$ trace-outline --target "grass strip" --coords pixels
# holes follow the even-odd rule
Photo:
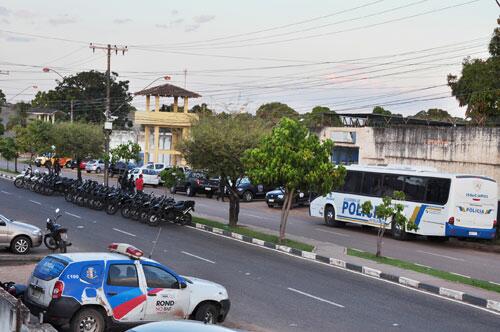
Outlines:
[[[4,168],[0,168],[0,172],[3,172],[12,174],[16,175],[21,173],[17,172],[16,172],[13,170],[8,169]]]
[[[346,253],[350,256],[353,256],[370,260],[380,263],[395,266],[400,268],[425,274],[449,281],[455,282],[480,288],[490,291],[500,292],[500,285],[497,285],[484,280],[469,278],[458,275],[448,272],[428,267],[421,266],[414,263],[392,258],[382,257],[378,257],[374,254],[356,249],[348,248]]]
[[[229,225],[219,222],[203,218],[193,216],[193,222],[203,224],[208,226],[225,230],[229,231],[254,238],[276,244],[280,244],[278,236],[273,235],[260,232],[253,230],[250,228],[242,226],[230,227]],[[280,243],[283,245],[294,248],[299,250],[313,252],[314,246],[304,243],[288,239],[286,239],[284,243]]]

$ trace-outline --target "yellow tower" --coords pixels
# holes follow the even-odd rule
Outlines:
[[[164,84],[159,86],[146,89],[135,93],[136,96],[141,95],[146,97],[146,107],[145,111],[139,111],[135,112],[134,123],[144,126],[145,139],[144,154],[144,163],[153,162],[160,162],[175,165],[181,165],[185,164],[176,148],[177,144],[183,137],[187,137],[193,120],[197,119],[197,115],[188,113],[188,99],[202,97],[198,94],[170,84]],[[172,112],[160,112],[160,97],[173,98]],[[179,112],[178,102],[179,98],[183,98],[183,111]],[[151,96],[155,97],[155,105],[153,111],[151,108]]]

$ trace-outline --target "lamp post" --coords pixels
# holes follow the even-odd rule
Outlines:
[[[23,89],[18,93],[12,97],[7,100],[7,102],[9,102],[15,98],[16,97],[20,95],[27,90],[31,88],[36,89],[38,89],[38,86],[34,85],[30,85]]]
[[[64,80],[64,76],[59,73],[59,72],[52,68],[46,67],[45,67],[41,70],[45,73],[47,73],[52,72],[56,74],[62,78],[62,80]],[[70,122],[73,123],[73,100],[70,100]]]

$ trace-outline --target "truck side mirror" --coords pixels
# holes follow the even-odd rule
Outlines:
[[[183,289],[187,287],[187,285],[184,281],[180,281],[182,282],[179,282],[179,286],[181,286],[178,288]]]

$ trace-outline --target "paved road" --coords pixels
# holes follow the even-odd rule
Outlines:
[[[403,242],[392,239],[389,234],[384,241],[384,255],[409,261],[463,275],[500,283],[500,264],[498,264],[499,254],[479,251],[461,247],[450,241],[450,243],[432,243],[424,238]],[[323,242],[374,252],[376,247],[376,229],[364,230],[359,225],[349,225],[344,228],[332,228],[325,225],[321,219],[309,217],[307,207],[292,210],[289,217],[287,233],[308,238]],[[280,209],[269,209],[264,202],[241,203],[240,222],[243,224],[263,227],[277,232],[279,228]],[[228,204],[201,196],[195,198],[198,213],[208,217],[215,217],[227,220],[228,212]],[[102,175],[88,174],[83,171],[84,177],[90,177],[102,181]],[[76,171],[64,169],[64,176],[76,177]],[[163,188],[155,189],[151,187],[146,190],[164,193]],[[186,199],[181,195],[176,195],[180,199]]]
[[[162,229],[160,240],[153,257],[183,274],[197,276],[218,282],[227,287],[233,304],[228,317],[228,324],[253,330],[274,331],[357,331],[362,330],[385,331],[392,329],[403,329],[407,331],[437,330],[442,331],[497,331],[500,327],[500,316],[479,309],[401,287],[385,282],[221,237],[194,229],[170,224],[166,224]],[[69,229],[69,234],[75,245],[70,250],[95,251],[103,250],[111,241],[128,242],[146,251],[150,249],[159,229],[146,226],[133,221],[72,205],[60,197],[47,197],[15,188],[11,182],[0,180],[0,212],[16,219],[27,220],[43,228],[45,219],[57,205],[65,215],[60,221]]]

